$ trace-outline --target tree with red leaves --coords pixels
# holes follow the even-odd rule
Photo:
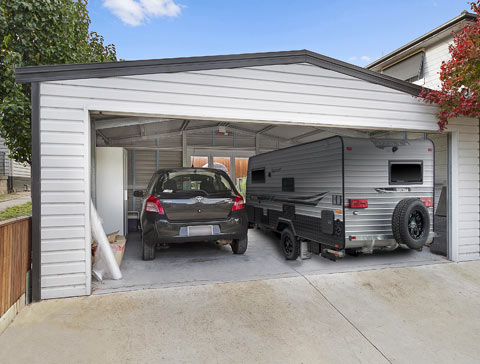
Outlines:
[[[477,2],[470,3],[472,9],[478,16],[473,24],[466,25],[462,30],[454,34],[453,44],[448,47],[452,58],[448,61],[443,61],[440,69],[441,91],[423,89],[420,96],[424,98],[425,102],[438,104],[440,107],[438,114],[439,120],[438,124],[441,130],[445,130],[449,119],[461,116],[474,117],[480,117],[480,0],[475,1]]]

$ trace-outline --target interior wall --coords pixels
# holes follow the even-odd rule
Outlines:
[[[160,168],[174,168],[182,166],[182,152],[177,151],[147,150],[128,150],[128,211],[140,211],[142,199],[133,197],[133,190],[144,190],[146,189],[151,178],[155,171]]]

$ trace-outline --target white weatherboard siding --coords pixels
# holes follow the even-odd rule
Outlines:
[[[26,163],[21,163],[14,161],[13,160],[12,167],[12,175],[15,177],[21,177],[30,178],[31,174],[31,171],[30,166]]]
[[[448,38],[441,40],[437,43],[428,47],[425,51],[424,68],[424,78],[413,83],[429,88],[434,89],[441,89],[441,84],[439,76],[441,67],[442,61],[446,61],[450,58],[450,54],[448,48],[453,40],[453,36],[449,36]]]
[[[453,132],[453,143],[457,143],[458,149],[452,153],[452,171],[454,182],[456,178],[457,188],[452,192],[457,195],[452,197],[453,205],[453,211],[452,215],[457,217],[456,222],[458,225],[452,229],[453,237],[454,241],[458,240],[457,250],[453,248],[453,259],[462,261],[467,260],[480,259],[480,197],[479,190],[480,186],[479,181],[480,172],[479,165],[479,120],[471,118],[459,118],[449,121],[448,130]]]
[[[10,153],[5,143],[4,139],[0,138],[0,158],[3,158],[0,161],[0,176],[4,171],[7,176],[21,177],[30,178],[31,175],[30,170],[30,166],[27,164],[19,163],[7,157]]]
[[[41,182],[42,218],[41,223],[42,299],[90,294],[90,281],[91,277],[89,205],[90,195],[90,131],[88,110],[175,117],[197,120],[204,119],[247,122],[265,122],[306,125],[433,131],[437,131],[436,107],[424,104],[410,95],[335,72],[304,64],[287,65],[120,77],[44,82],[40,84]]]
[[[85,109],[132,113],[138,113],[196,119],[212,119],[242,121],[259,121],[281,123],[369,128],[406,128],[416,130],[437,130],[434,114],[436,107],[426,105],[416,100],[410,95],[348,76],[316,67],[303,65],[272,66],[163,74],[45,82],[42,87],[42,102],[45,107],[57,107],[59,103],[69,108],[80,110]]]
[[[9,152],[9,151],[2,138],[0,136],[0,175],[8,175],[10,170],[10,160],[7,156]]]
[[[60,99],[57,107],[45,107],[41,97],[40,104],[41,157],[41,299],[90,294],[90,231],[89,216],[90,184],[89,169],[90,163],[88,114],[85,110],[68,108]],[[40,85],[41,93],[44,85]]]

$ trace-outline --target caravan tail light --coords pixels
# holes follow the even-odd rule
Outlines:
[[[433,207],[433,198],[420,198],[420,200],[424,203],[426,207]]]
[[[157,213],[164,214],[164,210],[158,198],[152,195],[151,195],[147,198],[145,206],[145,211]]]
[[[234,202],[234,203],[232,207],[232,211],[240,210],[245,208],[244,200],[242,196],[239,194],[235,197]]]
[[[368,199],[350,199],[350,202],[349,207],[352,208],[368,208]]]

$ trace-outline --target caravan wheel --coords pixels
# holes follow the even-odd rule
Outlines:
[[[430,229],[430,218],[428,210],[422,201],[418,199],[405,199],[400,201],[394,211],[392,218],[392,229],[394,237],[398,244],[406,244],[409,248],[419,250],[423,247],[428,237]]]
[[[281,243],[282,249],[287,260],[296,260],[300,253],[300,243],[291,230],[287,228],[282,231],[281,238]]]

